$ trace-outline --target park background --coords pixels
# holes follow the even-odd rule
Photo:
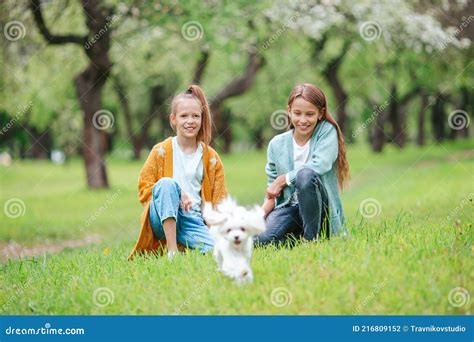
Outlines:
[[[474,105],[473,74],[474,1],[267,1],[229,1],[7,0],[0,4],[1,51],[0,74],[0,202],[0,309],[3,314],[471,314],[474,245],[472,229],[474,197],[472,119]],[[138,235],[141,209],[137,194],[137,176],[152,146],[173,133],[168,122],[170,98],[193,82],[202,85],[209,99],[215,125],[213,145],[223,158],[229,193],[245,206],[261,202],[265,189],[266,144],[273,136],[286,130],[286,100],[294,85],[304,82],[315,83],[327,93],[329,110],[343,129],[352,177],[342,196],[350,237],[283,248],[256,249],[253,261],[255,283],[238,288],[216,271],[214,259],[191,251],[171,263],[160,256],[125,260]]]

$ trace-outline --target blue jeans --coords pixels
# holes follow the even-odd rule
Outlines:
[[[152,197],[149,210],[151,226],[155,237],[161,240],[165,239],[165,235],[162,222],[169,218],[174,218],[176,222],[176,232],[177,242],[190,248],[199,248],[202,253],[207,252],[213,249],[213,240],[200,212],[192,211],[185,212],[180,206],[181,194],[181,189],[177,182],[171,178],[163,177],[153,185],[152,192]]]
[[[273,243],[283,243],[289,236],[302,237],[306,240],[312,240],[324,237],[329,239],[330,235],[330,226],[328,196],[326,190],[319,177],[312,169],[304,168],[297,172],[295,187],[296,194],[298,201],[297,205],[281,207],[270,212],[266,219],[267,230],[262,234],[256,237],[255,242],[258,246]]]

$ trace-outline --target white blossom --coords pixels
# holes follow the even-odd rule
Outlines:
[[[355,4],[349,1],[323,0],[295,1],[291,0],[280,0],[273,7],[266,11],[266,15],[272,20],[278,22],[283,22],[296,13],[299,13],[298,18],[291,23],[290,28],[301,31],[308,36],[314,39],[319,39],[326,33],[351,32],[358,36],[361,25],[368,22],[377,24],[376,29],[380,30],[381,41],[388,45],[404,46],[420,51],[424,50],[429,53],[442,49],[449,45],[459,48],[470,47],[470,39],[459,37],[460,32],[471,22],[470,17],[464,20],[456,27],[450,27],[444,28],[439,21],[429,10],[423,13],[417,12],[415,8],[416,2],[402,1],[380,1],[358,0]],[[460,1],[457,6],[466,6],[468,1]],[[449,2],[444,2],[442,7],[449,6]]]

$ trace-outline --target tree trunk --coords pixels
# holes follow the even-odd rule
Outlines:
[[[94,67],[89,66],[87,69],[76,77],[75,82],[77,96],[84,114],[83,145],[82,149],[87,179],[87,183],[90,188],[106,188],[109,186],[107,176],[104,155],[107,148],[106,144],[107,140],[106,131],[97,129],[94,125],[94,114],[101,109],[101,92],[104,81],[96,84],[98,74]]]
[[[432,108],[432,118],[431,116],[433,134],[436,141],[440,142],[445,139],[445,123],[446,119],[445,106],[445,96],[438,92],[436,96],[435,102]]]
[[[470,91],[469,90],[467,86],[462,86],[461,89],[462,98],[461,105],[461,109],[465,110],[468,114],[468,115],[474,113],[474,93]],[[468,138],[469,136],[469,126],[466,126],[460,133],[464,138]],[[474,7],[474,3],[471,3],[471,8]]]
[[[418,115],[417,136],[417,144],[422,147],[425,143],[425,119],[427,108],[429,104],[429,97],[427,93],[423,92],[421,96],[421,105]]]
[[[233,140],[233,132],[231,123],[233,115],[229,108],[226,108],[222,110],[222,114],[221,116],[223,120],[225,128],[224,129],[221,134],[223,138],[224,142],[223,152],[226,153],[230,153],[231,151],[231,147]]]
[[[368,107],[373,109],[371,116],[375,118],[372,122],[368,136],[368,141],[373,151],[378,153],[382,152],[386,139],[384,128],[385,128],[385,122],[387,118],[388,114],[386,112],[386,105],[378,105],[377,102],[368,97],[364,99]]]
[[[343,44],[340,54],[327,63],[322,72],[323,75],[331,87],[336,101],[336,108],[335,110],[337,122],[344,136],[348,136],[349,128],[347,124],[348,118],[346,108],[348,100],[348,94],[345,90],[339,78],[339,70],[345,57],[351,46],[351,41],[346,40]],[[321,41],[315,41],[315,50],[319,49],[312,54],[318,57],[326,41],[326,37]]]
[[[212,109],[213,121],[215,127],[215,131],[212,138],[212,143],[218,147],[224,153],[230,153],[233,139],[233,133],[231,125],[232,115],[229,109],[219,107],[215,107]],[[217,145],[217,140],[222,140],[223,145]]]
[[[80,46],[91,62],[85,70],[75,77],[75,87],[80,106],[83,111],[84,126],[83,131],[83,146],[81,146],[89,188],[108,188],[108,181],[104,156],[107,150],[107,134],[104,130],[94,127],[94,114],[101,109],[101,92],[108,78],[112,64],[108,56],[110,45],[111,24],[108,20],[112,14],[111,9],[99,4],[99,0],[81,0],[88,30],[87,35],[83,36],[70,34],[66,35],[60,35],[52,34],[46,25],[43,17],[40,0],[30,0],[30,7],[38,30],[49,45],[76,44]],[[88,41],[88,37],[97,37],[92,43]]]
[[[162,84],[157,84],[151,88],[150,93],[150,107],[149,122],[146,124],[149,128],[152,118],[158,117],[160,122],[162,138],[172,135],[173,131],[170,125],[169,112],[166,103],[168,99],[171,94],[171,90],[167,90],[166,86]],[[143,141],[147,140],[148,133],[146,130],[142,136]]]
[[[384,109],[383,111],[379,113],[376,117],[375,122],[374,120],[372,139],[372,150],[377,153],[382,152],[385,142],[386,138],[384,128],[387,115],[386,111]]]
[[[108,56],[110,45],[110,31],[106,30],[101,36],[90,48],[87,52],[91,62],[83,72],[76,76],[75,81],[76,91],[79,102],[84,114],[84,142],[83,155],[86,169],[87,183],[90,188],[109,188],[106,169],[105,156],[107,149],[107,131],[94,127],[94,114],[102,109],[101,96],[102,90],[108,78],[112,64]],[[96,1],[83,0],[83,6],[85,14],[87,18],[86,22],[90,32],[99,35],[107,25],[106,18],[106,14],[101,11]]]
[[[461,94],[461,98],[458,107],[458,109],[463,111],[467,113],[466,122],[471,119],[469,117],[469,113],[473,113],[474,109],[474,106],[471,101],[473,101],[474,94],[470,92],[466,86],[462,86],[460,89]],[[462,137],[466,138],[469,137],[469,127],[471,123],[468,126],[466,123],[462,129],[457,130],[453,130],[456,137]]]
[[[133,145],[133,152],[132,159],[135,160],[140,160],[141,158],[141,151],[143,147],[143,142],[144,144],[143,138],[142,140],[140,135],[139,137],[137,137],[132,141]]]
[[[391,137],[391,142],[397,146],[401,148],[403,147],[406,141],[406,135],[404,127],[404,121],[402,112],[399,106],[398,89],[395,83],[393,83],[390,90],[391,94],[390,104],[389,109],[389,120],[391,124],[392,128]]]
[[[48,130],[44,131],[40,131],[34,127],[29,127],[28,130],[32,136],[30,136],[31,144],[30,153],[32,158],[37,159],[49,159],[52,147],[52,139],[50,134]]]
[[[264,146],[263,128],[261,127],[256,128],[253,133],[254,143],[257,150],[262,150]]]
[[[337,121],[344,135],[347,136],[347,114],[346,107],[348,99],[348,94],[344,89],[339,79],[338,72],[339,66],[337,66],[324,73],[325,78],[331,87],[336,100],[336,107],[335,112]]]

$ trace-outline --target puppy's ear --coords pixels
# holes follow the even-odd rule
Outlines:
[[[264,213],[263,209],[259,206],[253,206],[255,207],[249,210],[248,211],[246,217],[246,224],[247,228],[252,232],[250,233],[257,235],[262,233],[266,231],[266,226],[264,217]]]
[[[219,212],[228,216],[231,216],[235,211],[238,206],[235,200],[229,196],[228,196],[220,202],[217,206],[217,208]]]
[[[227,219],[227,217],[223,214],[213,209],[212,204],[208,202],[207,202],[205,203],[204,204],[202,213],[205,221],[209,226],[218,226],[224,223]]]

